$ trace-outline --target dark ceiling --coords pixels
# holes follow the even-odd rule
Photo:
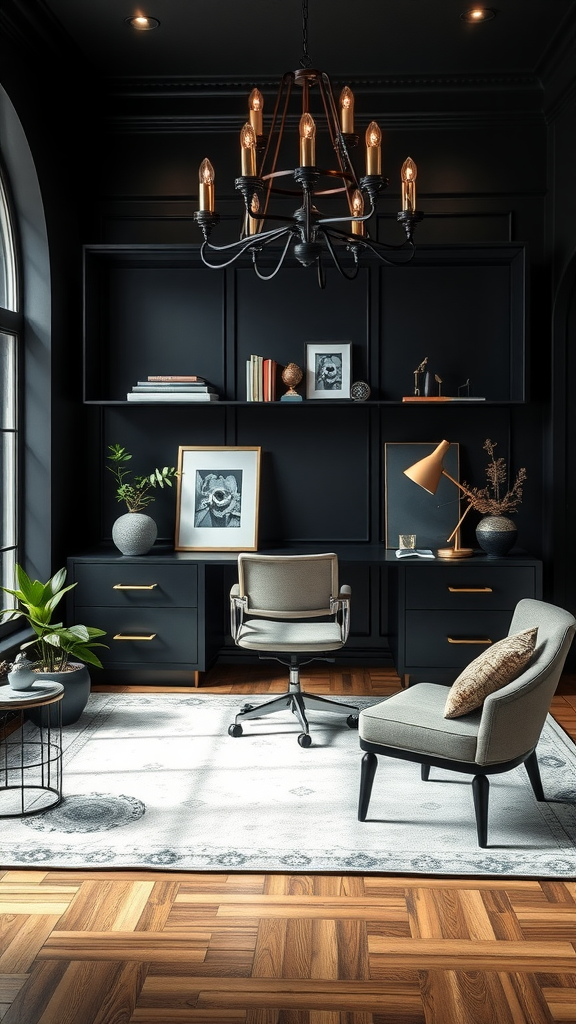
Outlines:
[[[460,14],[474,5],[463,0],[309,0],[308,49],[313,64],[333,76],[496,75],[503,73],[536,73],[573,9],[575,0],[493,0],[494,20],[470,26],[460,19]],[[168,76],[277,78],[283,71],[297,69],[302,53],[302,0],[87,0],[39,0],[43,7],[51,12],[97,72],[105,76]],[[139,13],[157,17],[161,26],[154,31],[136,32],[125,25],[125,19]]]

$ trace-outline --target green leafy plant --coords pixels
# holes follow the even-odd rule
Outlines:
[[[510,487],[506,463],[503,457],[496,458],[495,453],[496,443],[487,438],[483,447],[487,451],[490,458],[486,471],[488,483],[484,488],[467,487],[467,495],[472,507],[483,514],[501,515],[508,513],[515,512],[522,499],[524,482],[527,476],[525,467],[520,469],[513,484]]]
[[[132,459],[132,455],[123,447],[118,444],[108,445],[109,454],[107,458],[112,464],[106,467],[114,476],[116,483],[116,497],[118,502],[124,501],[129,512],[140,512],[155,500],[156,495],[151,490],[157,487],[172,486],[172,481],[179,475],[174,467],[157,468],[149,475],[135,476],[130,483],[126,479],[131,473],[130,469],[125,468],[125,463]]]
[[[31,579],[20,565],[16,565],[16,578],[18,589],[0,588],[18,600],[19,607],[5,612],[3,616],[6,620],[22,617],[28,622],[37,637],[21,645],[21,651],[31,647],[36,671],[57,672],[66,671],[70,661],[78,660],[101,668],[103,664],[93,650],[94,647],[107,647],[95,639],[105,635],[105,631],[83,625],[64,627],[63,622],[52,622],[54,611],[65,594],[74,588],[76,584],[65,585],[67,571],[62,567],[46,584]]]

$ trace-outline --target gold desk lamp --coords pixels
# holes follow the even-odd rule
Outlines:
[[[430,455],[422,459],[404,471],[406,476],[431,494],[435,494],[442,476],[446,477],[467,496],[472,497],[467,490],[443,468],[443,459],[450,446],[450,442],[443,440]],[[468,557],[474,555],[474,549],[460,547],[459,540],[459,528],[472,505],[469,503],[451,535],[447,539],[448,544],[454,537],[454,547],[438,549],[437,554],[439,558],[450,559]]]

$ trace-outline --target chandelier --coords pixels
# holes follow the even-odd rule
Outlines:
[[[215,170],[207,157],[199,167],[199,208],[193,215],[204,236],[199,253],[204,264],[212,269],[222,269],[248,253],[258,278],[269,281],[279,272],[290,250],[302,267],[316,264],[320,288],[325,286],[324,260],[328,257],[341,275],[351,281],[358,275],[361,254],[369,251],[387,263],[398,262],[389,258],[390,252],[402,250],[406,263],[414,256],[413,231],[424,215],[416,209],[416,163],[408,156],[401,168],[402,210],[396,215],[407,236],[396,246],[370,237],[367,225],[374,216],[379,195],[388,185],[388,179],[382,175],[382,132],[374,120],[365,131],[365,173],[358,178],[349,154],[361,141],[354,130],[354,96],[348,85],[343,88],[337,105],[328,74],[312,68],[307,46],[308,0],[302,0],[303,50],[299,69],[282,75],[268,134],[263,133],[263,96],[257,88],[252,89],[248,103],[249,118],[240,131],[241,174],[234,183],[244,200],[243,224],[239,240],[219,247],[210,241],[211,232],[221,219],[215,208]],[[301,88],[301,110],[298,123],[299,143],[288,139],[292,93]],[[317,166],[316,152],[318,123],[326,131],[322,139],[331,168]],[[300,157],[298,166],[279,170],[280,161],[291,141],[291,153]],[[340,209],[321,213],[320,206],[335,203],[335,196]],[[286,177],[294,180],[296,188],[280,187]],[[287,208],[290,197],[300,203],[291,213]],[[261,256],[266,251],[272,255],[272,269],[267,269],[271,262]],[[316,97],[313,117],[310,101]]]

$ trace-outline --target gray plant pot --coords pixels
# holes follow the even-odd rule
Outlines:
[[[151,517],[143,513],[129,512],[119,517],[113,525],[112,532],[113,542],[123,555],[130,556],[136,556],[145,555],[153,545],[157,536],[157,525]]]
[[[62,700],[62,722],[63,726],[73,724],[78,721],[87,703],[90,692],[91,681],[89,671],[85,664],[78,662],[69,662],[72,671],[35,673],[36,682],[42,679],[54,681],[64,685],[64,694]],[[38,726],[42,724],[46,725],[48,720],[48,713],[50,713],[50,722],[53,727],[57,724],[57,711],[56,706],[50,705],[45,708],[30,708],[27,712],[28,719]]]

